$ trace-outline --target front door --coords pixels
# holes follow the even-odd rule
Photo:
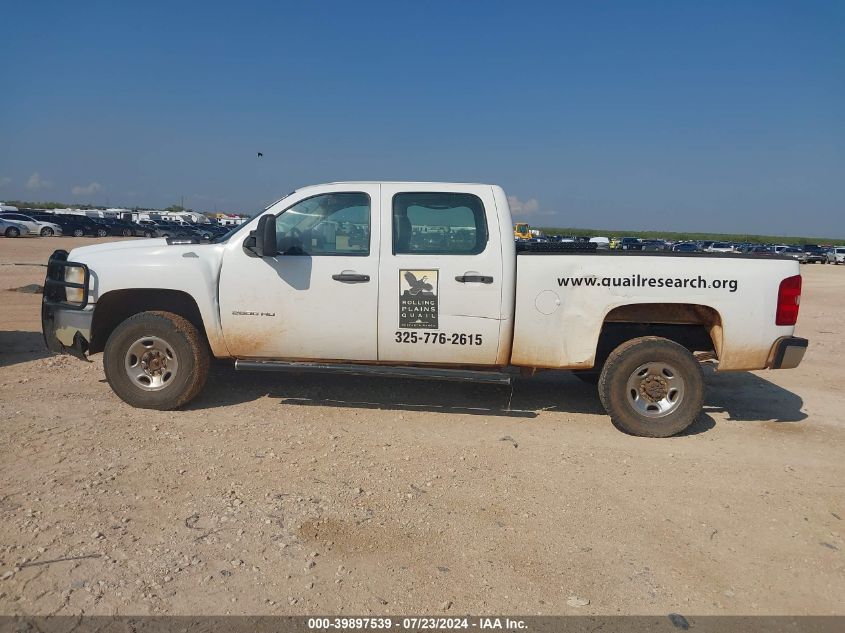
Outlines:
[[[432,184],[402,185],[384,183],[382,189],[380,287],[378,345],[379,361],[468,365],[496,365],[501,317],[503,273],[498,222],[491,187],[462,185],[451,192],[448,186]]]
[[[220,304],[224,338],[231,356],[242,358],[268,358],[294,360],[330,360],[373,361],[377,359],[377,340],[379,199],[379,185],[338,185],[321,186],[318,194],[308,195],[307,190],[275,217],[279,255],[272,258],[251,256],[244,249],[240,238],[227,246],[220,279]]]

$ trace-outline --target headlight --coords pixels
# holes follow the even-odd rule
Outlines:
[[[65,281],[71,283],[84,284],[84,270],[79,267],[73,266],[65,268]],[[66,297],[69,302],[81,303],[83,300],[84,292],[82,288],[76,288],[66,287]]]

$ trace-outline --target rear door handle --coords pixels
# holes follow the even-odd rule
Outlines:
[[[340,273],[332,275],[332,279],[338,281],[346,283],[364,283],[370,281],[370,276],[365,274],[349,273]]]
[[[455,277],[455,280],[461,283],[477,283],[492,284],[494,280],[492,276],[474,275],[461,275]]]

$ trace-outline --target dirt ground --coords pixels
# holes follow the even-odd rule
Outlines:
[[[51,356],[43,349],[39,316],[40,296],[6,290],[43,281],[44,268],[11,263],[43,263],[54,248],[93,243],[92,238],[0,239],[0,614],[465,614],[845,614],[845,410],[843,406],[845,331],[845,266],[803,266],[804,288],[798,332],[812,341],[802,367],[792,371],[708,374],[707,409],[687,435],[664,440],[629,437],[612,427],[593,389],[563,371],[517,382],[514,388],[364,378],[237,373],[225,366],[216,368],[203,394],[183,412],[133,410],[113,395],[104,380],[100,354],[89,365],[73,358]]]

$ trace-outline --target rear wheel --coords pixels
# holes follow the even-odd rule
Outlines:
[[[108,232],[104,229],[101,228],[96,230],[96,236],[99,237],[104,237],[108,236]]]
[[[152,237],[152,233],[149,231],[145,231],[144,233],[144,237],[146,238],[150,238]]]
[[[127,228],[124,228],[122,231],[122,235],[125,237],[130,237],[132,236],[132,232],[131,229]]]
[[[700,364],[688,350],[675,342],[659,337],[641,337],[623,343],[610,354],[601,373],[598,388],[602,404],[616,426],[622,430],[633,435],[652,437],[668,437],[679,433],[692,424],[701,411],[704,397],[704,380]]]
[[[54,230],[49,227],[45,227],[41,229],[40,234],[43,237],[50,237],[54,235]]]
[[[20,230],[15,227],[8,227],[5,232],[5,236],[9,238],[15,238],[20,236]]]
[[[84,235],[84,230],[80,228],[77,228],[73,230],[73,236],[76,237],[83,237]]]
[[[183,317],[172,313],[156,311],[136,314],[119,325],[109,337],[105,347],[103,360],[106,377],[114,392],[123,400],[134,407],[147,409],[170,410],[186,404],[200,392],[206,381],[210,361],[208,348],[204,339],[195,326]]]

